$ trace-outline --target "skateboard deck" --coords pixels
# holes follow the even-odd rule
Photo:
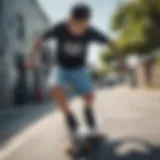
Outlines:
[[[99,140],[103,139],[103,136],[100,134],[94,135],[90,133],[92,132],[78,132],[76,136],[72,140],[72,145],[67,148],[66,151],[67,155],[71,157],[72,159],[77,160],[81,158],[85,157],[85,155],[91,151],[95,144],[96,145],[99,141]]]

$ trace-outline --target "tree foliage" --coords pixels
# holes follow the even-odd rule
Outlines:
[[[152,50],[160,46],[160,1],[158,0],[135,0],[129,2],[118,9],[113,17],[112,29],[118,32],[119,33],[119,37],[117,40],[117,44],[121,50],[122,49],[125,53],[135,52],[142,53],[148,53]]]
[[[98,80],[102,78],[106,75],[106,70],[98,68],[96,69],[95,69],[91,71],[91,75],[94,80]]]
[[[105,64],[100,67],[95,68],[91,70],[91,74],[93,79],[96,80],[102,79],[108,75],[108,73],[109,73],[114,70],[112,69],[114,68],[110,67],[112,66],[106,63],[103,63]]]
[[[105,48],[100,54],[100,61],[104,64],[102,65],[107,65],[108,67],[107,63],[112,61],[116,59],[118,55],[116,54],[118,53],[114,53],[111,49],[107,48]]]

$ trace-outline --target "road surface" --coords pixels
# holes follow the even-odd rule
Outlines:
[[[160,160],[160,91],[133,90],[121,87],[123,88],[105,90],[107,89],[102,89],[96,93],[96,99],[95,108],[100,129],[104,132],[107,138],[92,152],[87,155],[87,158],[91,160],[152,160]],[[63,152],[66,141],[66,137],[67,133],[65,129],[63,118],[59,111],[55,111],[50,113],[44,118],[33,124],[14,137],[4,148],[0,150],[0,160],[67,160],[68,158]],[[75,99],[71,101],[71,105],[74,111],[77,115],[83,127],[84,124],[82,116],[83,111],[81,107],[83,104],[79,99]]]
[[[51,104],[41,105],[29,105],[18,107],[8,109],[0,112],[0,149],[6,145],[6,143],[11,140],[13,136],[19,132],[33,123],[40,120],[41,119],[49,113],[53,111],[55,109],[54,105],[50,103]]]

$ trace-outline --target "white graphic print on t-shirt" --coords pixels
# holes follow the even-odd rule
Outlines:
[[[72,56],[80,56],[80,55],[83,51],[83,44],[79,42],[67,41],[69,42],[65,42],[64,47],[64,53],[68,54]]]

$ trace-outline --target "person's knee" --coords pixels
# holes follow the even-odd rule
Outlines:
[[[56,97],[62,94],[62,89],[58,86],[53,86],[52,89],[52,93],[53,97]]]
[[[52,96],[55,101],[60,108],[61,108],[64,113],[64,114],[68,114],[70,111],[68,105],[68,103],[65,97],[63,90],[58,86],[54,86],[53,88],[52,86]]]
[[[94,96],[93,93],[86,93],[84,96],[84,100],[86,104],[87,105],[88,105],[92,104],[94,100]]]

